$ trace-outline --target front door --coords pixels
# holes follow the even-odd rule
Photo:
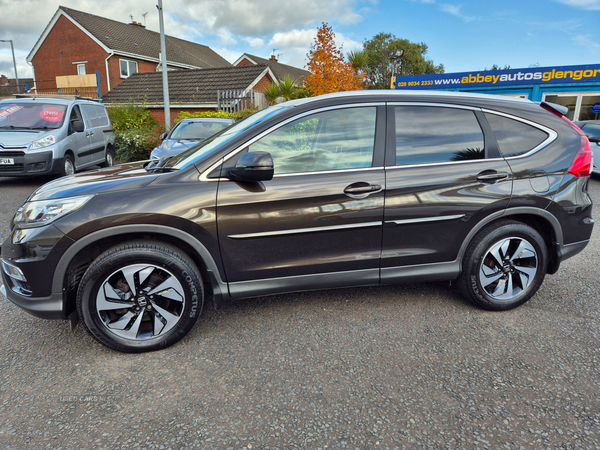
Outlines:
[[[264,183],[220,181],[217,202],[217,220],[219,239],[227,280],[230,284],[230,293],[235,297],[281,290],[282,286],[291,290],[331,287],[343,284],[378,284],[385,183],[383,158],[384,106],[340,107],[320,111],[280,124],[249,145],[248,151],[268,151],[274,159],[275,177]],[[241,152],[228,162],[231,166]]]

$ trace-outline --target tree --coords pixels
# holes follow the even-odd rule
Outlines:
[[[404,49],[404,56],[397,63],[395,75],[415,75],[445,73],[443,64],[435,65],[433,61],[425,59],[428,47],[423,43],[413,43],[406,39],[401,39],[390,33],[384,33],[382,32],[363,43],[363,50],[366,54],[368,61],[365,67],[366,72],[365,83],[368,89],[389,89],[392,73],[392,63],[391,54],[396,50]]]
[[[361,90],[364,75],[354,70],[352,64],[346,61],[341,51],[337,48],[334,40],[335,36],[331,28],[326,23],[322,23],[322,25],[318,30],[317,35],[308,55],[307,69],[311,72],[305,79],[305,84],[307,88],[314,96],[328,93],[344,91]]]
[[[511,69],[510,65],[505,65],[502,69],[502,67],[494,63],[490,69],[484,68],[484,72],[485,71],[507,70]]]
[[[301,98],[310,96],[306,89],[296,80],[295,80],[288,74],[276,82],[271,84],[261,91],[269,101],[270,106],[276,104],[278,99],[283,99],[280,101],[287,101],[293,99]]]

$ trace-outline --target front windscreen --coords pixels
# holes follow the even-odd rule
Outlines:
[[[0,102],[0,129],[56,129],[62,126],[66,113],[66,105],[37,102],[25,103],[13,102]]]
[[[203,158],[243,133],[253,128],[267,119],[279,113],[283,109],[289,107],[279,105],[268,108],[232,125],[185,151],[170,160],[167,165],[177,169],[181,169],[191,164],[198,162]]]

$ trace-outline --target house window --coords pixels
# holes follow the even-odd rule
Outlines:
[[[86,65],[84,64],[77,64],[77,74],[80,75],[85,75],[86,73]]]
[[[132,61],[120,59],[120,74],[121,78],[126,78],[133,74],[138,72],[138,68],[137,63],[136,61]]]

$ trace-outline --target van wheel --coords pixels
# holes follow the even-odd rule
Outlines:
[[[73,158],[70,154],[66,154],[63,160],[61,176],[73,175],[76,171],[75,166],[73,159]]]
[[[203,285],[201,276],[192,260],[174,246],[154,241],[141,240],[128,242],[111,248],[96,258],[86,271],[79,286],[77,294],[77,309],[79,317],[87,331],[98,341],[109,348],[123,352],[134,353],[152,351],[166,348],[182,339],[191,329],[200,315],[203,304]]]
[[[114,162],[114,150],[110,147],[109,146],[106,150],[106,155],[105,160],[106,161],[101,164],[100,163],[100,167],[104,168],[113,166]]]
[[[528,301],[538,290],[544,279],[548,262],[548,253],[546,245],[540,234],[532,228],[520,222],[505,220],[489,227],[480,232],[469,246],[463,261],[463,269],[458,281],[458,286],[463,296],[484,309],[500,311],[512,309]]]

